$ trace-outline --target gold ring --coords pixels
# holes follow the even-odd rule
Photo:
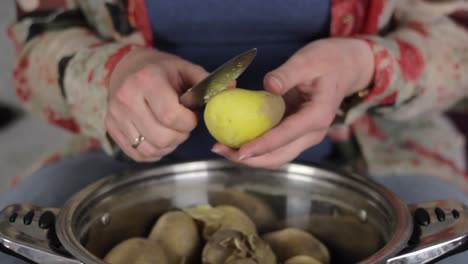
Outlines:
[[[132,143],[132,148],[136,149],[145,139],[145,137],[141,135],[140,135],[136,138],[135,139],[133,145]]]

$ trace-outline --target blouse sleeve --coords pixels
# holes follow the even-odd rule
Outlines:
[[[376,67],[372,86],[363,101],[349,110],[346,116],[346,123],[352,123],[367,112],[384,118],[399,121],[446,110],[451,107],[468,93],[468,40],[468,20],[464,19],[463,12],[458,12],[459,16],[445,15],[431,19],[427,19],[423,15],[401,18],[394,30],[384,36],[372,35],[361,36],[371,47],[374,54]],[[412,11],[408,6],[407,11]]]

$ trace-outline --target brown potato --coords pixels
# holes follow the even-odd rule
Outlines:
[[[270,247],[256,235],[246,235],[239,231],[227,229],[223,229],[216,232],[208,241],[203,250],[202,257],[202,264],[222,264],[226,263],[247,264],[253,263],[254,264],[276,264],[276,257]]]
[[[262,230],[269,227],[276,222],[276,217],[271,208],[268,204],[259,198],[253,195],[240,191],[232,189],[226,189],[228,190],[209,192],[209,201],[212,206],[216,206],[227,205],[233,206],[243,211],[255,224],[258,229]]]
[[[322,264],[321,262],[314,258],[313,257],[301,255],[302,256],[296,256],[289,259],[284,263],[286,264]]]
[[[327,264],[330,262],[330,255],[328,249],[317,239],[311,234],[299,229],[293,228],[287,228],[282,230],[269,233],[263,236],[263,238],[271,247],[277,256],[279,260],[283,262],[295,256],[302,255],[310,256],[317,259],[322,263]]]
[[[149,240],[154,240],[158,242],[164,250],[166,254],[170,264],[189,263],[194,259],[200,246],[200,240],[196,224],[192,218],[184,212],[178,211],[174,211],[172,212],[168,212],[160,217],[154,226],[149,236]]]
[[[122,242],[116,246],[108,253],[104,259],[107,263],[112,264],[152,264],[156,263],[161,264],[169,264],[165,253],[159,244],[155,241],[145,239],[141,238],[132,238]]]
[[[185,212],[195,219],[203,223],[203,237],[208,240],[213,234],[219,230],[228,229],[236,230],[248,235],[258,234],[254,223],[241,210],[231,206],[219,206],[214,208],[210,206],[198,206],[194,207],[185,209]]]

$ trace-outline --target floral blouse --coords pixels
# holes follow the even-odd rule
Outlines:
[[[342,122],[331,127],[329,135],[335,141],[350,164],[373,175],[415,174],[442,177],[452,181],[468,190],[468,174],[465,167],[465,139],[443,113],[456,107],[463,108],[463,99],[468,93],[468,0],[332,0],[330,32],[332,37],[356,37],[365,39],[374,52],[376,65],[373,83],[366,95],[356,104],[342,112]],[[27,109],[51,123],[76,134],[81,141],[72,145],[76,153],[102,148],[111,155],[118,152],[107,135],[104,125],[109,78],[114,68],[131,50],[151,48],[154,41],[144,0],[109,0],[103,1],[81,0],[16,0],[18,19],[7,31],[17,50],[17,60],[13,73],[17,96]],[[58,160],[62,154],[56,152],[48,161]]]

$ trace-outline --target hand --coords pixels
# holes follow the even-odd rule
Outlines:
[[[264,79],[265,90],[284,96],[289,106],[289,113],[279,125],[255,140],[243,146],[240,150],[236,151],[218,143],[213,147],[213,151],[233,161],[254,167],[275,168],[293,160],[304,150],[321,142],[325,137],[329,127],[333,121],[340,105],[345,97],[367,87],[371,82],[374,71],[374,60],[371,48],[365,41],[357,39],[326,39],[309,44],[293,55],[290,59],[277,69],[267,74]]]
[[[175,150],[176,147],[187,139],[190,133],[197,125],[197,115],[179,103],[179,97],[184,91],[193,86],[208,75],[204,69],[176,56],[154,50],[139,49],[132,52],[117,65],[111,76],[108,107],[105,122],[106,129],[112,138],[129,157],[140,162],[155,162]],[[133,149],[132,144],[141,135],[146,139],[137,147]]]

